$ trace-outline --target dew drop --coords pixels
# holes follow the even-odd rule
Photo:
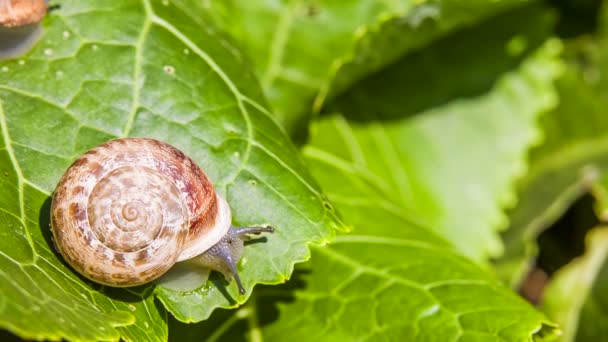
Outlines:
[[[144,322],[144,325],[147,330],[149,327],[149,323],[148,322]]]
[[[64,74],[63,71],[59,70],[55,72],[55,74],[57,78],[62,78]]]
[[[136,310],[136,307],[133,305],[129,304],[128,306],[129,310],[134,311]]]
[[[47,56],[52,56],[54,52],[52,49],[48,48],[44,50],[44,54]]]
[[[165,6],[168,6],[169,4],[169,0],[162,0],[162,4]]]
[[[24,65],[25,64],[25,60],[19,60],[18,63],[20,65]]]
[[[63,34],[62,35],[64,40],[67,40],[71,35],[72,34],[68,31],[63,31]]]
[[[183,52],[185,55],[189,55],[190,51],[188,48],[184,48]]]
[[[8,72],[9,70],[10,69],[6,66],[3,66],[1,70],[4,72]]]
[[[95,44],[93,45],[92,46],[92,50],[97,51],[99,47],[97,47],[99,46]]]
[[[419,317],[426,317],[431,316],[435,314],[440,311],[440,306],[437,304],[435,304],[431,306],[422,311],[419,315]]]
[[[40,307],[36,305],[35,305],[33,306],[32,307],[33,311],[39,312],[40,311]]]
[[[164,72],[169,75],[173,75],[175,73],[175,69],[174,67],[169,65],[165,65],[163,68]]]

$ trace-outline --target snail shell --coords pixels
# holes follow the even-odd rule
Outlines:
[[[47,13],[47,1],[43,0],[0,0],[0,26],[11,27],[23,26],[39,22]]]
[[[39,23],[46,14],[48,9],[46,0],[0,0],[0,60],[14,58],[18,57],[32,48],[42,35],[42,28]]]
[[[153,139],[137,138],[111,140],[87,152],[74,162],[60,180],[53,197],[51,208],[51,223],[56,247],[70,265],[81,274],[94,281],[111,286],[134,286],[149,282],[161,276],[177,262],[192,258],[204,252],[220,241],[231,226],[231,211],[226,201],[216,194],[208,177],[198,165],[182,152],[170,145]]]

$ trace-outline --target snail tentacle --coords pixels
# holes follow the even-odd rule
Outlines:
[[[272,233],[274,232],[274,228],[270,226],[253,226],[243,227],[231,226],[231,230],[234,230],[236,234],[238,234],[242,239],[247,238],[249,234],[259,234],[267,232],[268,233]]]
[[[202,254],[190,260],[201,266],[220,272],[228,280],[234,278],[240,293],[244,295],[245,291],[242,285],[236,264],[241,258],[244,246],[244,241],[248,240],[250,234],[258,234],[266,232],[272,233],[274,230],[271,226],[247,227],[241,227],[231,226],[226,235],[216,244]]]

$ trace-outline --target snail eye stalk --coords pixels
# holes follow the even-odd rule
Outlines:
[[[242,284],[237,268],[237,264],[242,255],[245,241],[251,238],[250,234],[273,233],[274,229],[270,226],[250,227],[239,227],[231,226],[226,235],[216,244],[207,251],[196,258],[195,259],[197,264],[204,267],[220,272],[228,280],[234,278],[239,290],[239,294],[245,294],[245,290]]]

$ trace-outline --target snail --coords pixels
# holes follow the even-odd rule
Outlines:
[[[42,35],[42,29],[39,23],[46,14],[48,9],[47,1],[43,0],[0,0],[0,60],[18,57],[28,51],[38,40]]]
[[[108,141],[86,152],[75,161],[61,178],[52,197],[51,210],[51,227],[56,248],[70,266],[82,275],[98,283],[115,287],[136,286],[156,280],[177,265],[187,265],[190,270],[194,267],[219,271],[228,281],[233,277],[241,294],[245,293],[236,266],[242,254],[244,243],[250,235],[274,231],[270,226],[250,227],[236,227],[231,225],[231,210],[226,201],[216,193],[207,175],[193,160],[175,147],[157,140],[145,138],[123,138]]]

